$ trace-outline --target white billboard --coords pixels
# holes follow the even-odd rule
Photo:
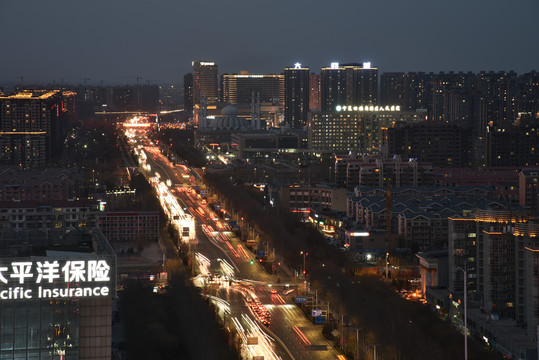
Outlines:
[[[109,296],[112,292],[111,286],[114,282],[110,278],[111,268],[106,259],[94,259],[90,260],[14,261],[0,265],[0,300],[35,299],[69,298],[76,297],[90,297]]]

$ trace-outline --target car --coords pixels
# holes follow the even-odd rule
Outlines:
[[[277,290],[276,289],[272,289],[271,292],[273,294],[277,294]]]

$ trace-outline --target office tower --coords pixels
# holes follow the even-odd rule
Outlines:
[[[67,130],[63,121],[62,94],[59,90],[48,91],[41,90],[39,91],[26,91],[0,97],[0,164],[7,164],[16,165],[24,169],[34,169],[42,167],[61,152],[63,140],[61,135]]]
[[[184,75],[183,91],[184,93],[184,110],[190,114],[193,110],[193,75],[192,73],[188,73]]]
[[[284,69],[285,95],[284,122],[294,128],[299,128],[304,127],[307,123],[307,115],[309,108],[309,98],[310,94],[309,77],[309,68],[303,67],[298,63],[293,67],[288,67]]]
[[[226,103],[233,104],[251,103],[254,92],[256,97],[260,96],[260,102],[274,104],[284,107],[284,75],[257,75],[246,72],[242,72],[239,74],[223,74],[221,77],[222,101]]]
[[[364,62],[361,67],[358,71],[358,88],[359,86],[358,99],[359,103],[364,105],[369,104],[369,105],[374,104],[374,105],[378,104],[378,68],[372,67],[370,62]],[[397,104],[390,104],[393,105],[399,105]]]
[[[332,108],[338,104],[343,105],[375,105],[378,101],[378,68],[372,67],[370,63],[366,62],[362,64],[346,64],[332,63],[330,67],[323,67],[321,73],[321,111],[332,111]]]
[[[193,105],[200,105],[202,96],[205,96],[207,105],[218,102],[218,66],[213,62],[196,60],[192,62],[193,70]]]
[[[323,152],[340,153],[352,151],[359,152],[370,152],[377,151],[382,143],[382,129],[386,128],[395,122],[404,121],[417,121],[422,115],[412,112],[402,112],[399,106],[346,106],[336,105],[334,111],[321,112],[317,111],[311,112],[308,129],[310,150]]]
[[[339,63],[332,63],[330,67],[325,67],[321,69],[320,79],[321,87],[321,109],[323,112],[332,111],[337,104],[354,105],[359,105],[357,104],[349,104],[346,100],[346,82],[345,71],[339,67]]]
[[[309,148],[316,152],[341,153],[346,153],[350,151],[359,152],[364,151],[364,145],[359,138],[363,136],[364,130],[363,119],[359,113],[355,113],[351,115],[347,115],[343,113],[329,112],[320,112],[312,112],[309,127]]]
[[[321,93],[320,74],[311,73],[309,76],[309,84],[310,88],[309,101],[309,110],[321,110]]]

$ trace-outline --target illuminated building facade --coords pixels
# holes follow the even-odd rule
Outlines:
[[[61,151],[63,140],[61,136],[65,129],[62,105],[62,93],[58,90],[51,91],[26,91],[0,97],[0,164],[16,165],[23,169],[35,169],[43,167],[55,156]]]
[[[258,94],[261,103],[279,104],[283,108],[285,99],[285,85],[284,75],[261,75],[249,74],[245,71],[240,74],[223,74],[221,77],[222,102],[233,104],[251,103],[253,100],[253,92],[258,101]]]
[[[332,63],[330,67],[324,67],[321,71],[321,111],[330,111],[337,105],[356,105],[360,104],[369,105],[378,105],[378,68],[372,67],[370,63],[366,62],[362,64],[346,64]]]
[[[80,359],[111,360],[112,300],[116,293],[116,256],[102,233],[97,229],[64,233],[25,233],[21,238],[4,236],[2,242],[9,246],[0,248],[0,269],[2,273],[0,284],[0,320],[2,325],[0,331],[0,352],[3,359]],[[26,239],[23,246],[21,239]]]
[[[307,123],[307,116],[309,109],[310,88],[309,83],[310,77],[309,72],[309,68],[303,67],[298,63],[293,67],[284,68],[285,93],[284,123],[289,125],[293,128],[303,128]]]
[[[193,75],[193,93],[192,97],[193,101],[193,105],[200,105],[201,103],[202,96],[205,96],[207,104],[212,104],[217,102],[219,98],[218,95],[218,67],[216,63],[208,61],[195,60],[192,64],[193,70],[192,77]]]
[[[401,110],[399,106],[351,105],[335,105],[333,111],[322,112],[313,110],[310,115],[310,122],[308,127],[310,148],[314,151],[328,152],[332,153],[365,152],[378,151],[383,142],[382,131],[400,121],[419,121],[424,115],[419,113]]]

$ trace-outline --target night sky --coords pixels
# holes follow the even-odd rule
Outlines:
[[[140,83],[182,83],[184,74],[191,71],[191,61],[195,59],[217,61],[220,73],[232,73],[246,70],[252,73],[281,73],[284,67],[299,62],[316,72],[333,61],[344,63],[370,61],[382,71],[451,71],[512,70],[521,73],[539,69],[539,0],[448,0],[373,0],[368,2],[359,0],[308,1],[304,0],[235,0],[229,1],[203,0],[0,0],[0,25],[2,29],[0,57],[0,86],[21,83],[17,76],[24,76],[24,83],[47,82],[82,83],[84,78],[89,78],[88,84],[135,84],[137,75],[141,77]]]

